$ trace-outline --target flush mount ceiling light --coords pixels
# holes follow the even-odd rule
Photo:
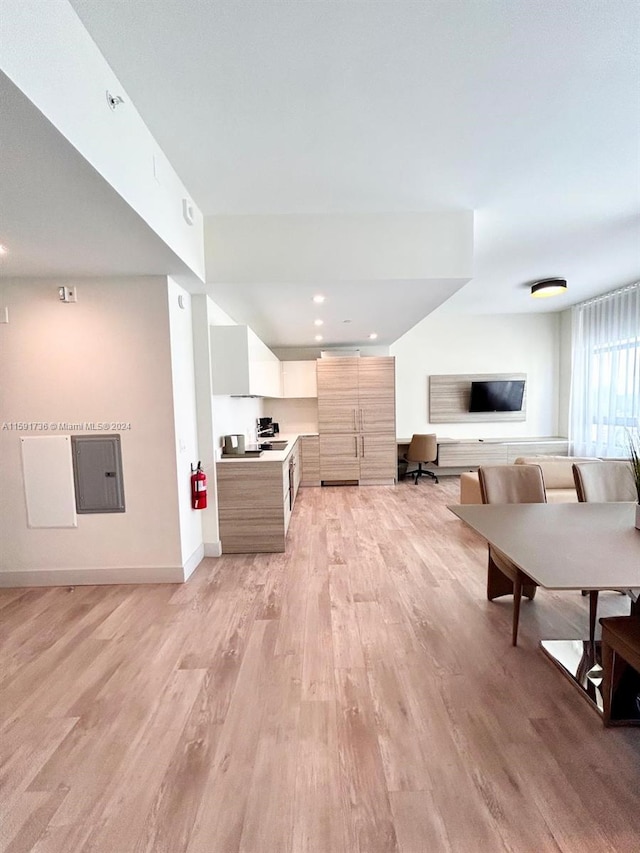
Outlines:
[[[567,280],[560,278],[550,278],[536,282],[531,287],[531,297],[544,298],[559,295],[565,293],[567,289]]]
[[[319,304],[323,303],[325,301],[325,297],[320,294],[316,294],[318,295],[314,295],[313,300],[314,303]]]

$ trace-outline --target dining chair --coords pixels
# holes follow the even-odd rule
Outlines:
[[[578,502],[590,502],[601,503],[635,501],[637,497],[633,479],[631,466],[628,461],[614,460],[595,460],[579,463],[574,463],[572,467]],[[589,616],[590,640],[594,641],[599,590],[582,590],[583,596],[588,593],[590,601],[590,612]]]
[[[407,476],[413,476],[416,486],[420,477],[425,476],[431,478],[437,483],[439,482],[438,478],[434,472],[422,467],[424,464],[436,461],[438,453],[436,434],[414,434],[412,438],[404,458],[409,463],[417,463],[418,467],[416,470],[407,472]]]
[[[620,502],[637,500],[631,465],[628,461],[612,460],[596,460],[587,462],[573,463],[573,474],[579,502]]]
[[[478,470],[481,495],[483,504],[529,503],[546,503],[546,496],[542,471],[539,465],[499,465],[495,466],[481,466]],[[523,594],[531,600],[536,596],[537,583],[513,563],[507,556],[494,546],[488,544],[487,598],[491,601],[503,595],[514,594],[512,630],[512,643],[515,647],[517,643],[521,598]]]

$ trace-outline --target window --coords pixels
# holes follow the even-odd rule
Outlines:
[[[628,455],[629,432],[637,431],[640,423],[640,284],[636,284],[576,306],[572,310],[573,329],[570,440],[573,454],[584,455],[624,457]]]

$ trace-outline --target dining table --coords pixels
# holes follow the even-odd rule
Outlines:
[[[635,504],[631,502],[586,503],[484,504],[450,505],[448,509],[503,553],[523,572],[541,587],[553,590],[577,590],[584,591],[617,590],[630,596],[632,610],[640,611],[640,531],[635,526]],[[540,639],[541,648],[547,655],[598,710],[602,711],[600,643],[592,637],[568,640]]]

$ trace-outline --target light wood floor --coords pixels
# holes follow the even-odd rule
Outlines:
[[[0,673],[1,849],[7,851],[130,853],[303,853],[441,853],[637,852],[640,848],[640,730],[604,730],[598,717],[538,649],[539,637],[587,636],[587,598],[540,590],[535,601],[523,603],[519,648],[510,647],[511,600],[485,601],[485,545],[444,507],[457,501],[458,478],[446,478],[439,484],[300,490],[285,555],[225,557],[204,562],[186,586],[89,587],[0,591],[1,647]],[[613,593],[601,595],[601,613],[626,613],[627,600]]]

